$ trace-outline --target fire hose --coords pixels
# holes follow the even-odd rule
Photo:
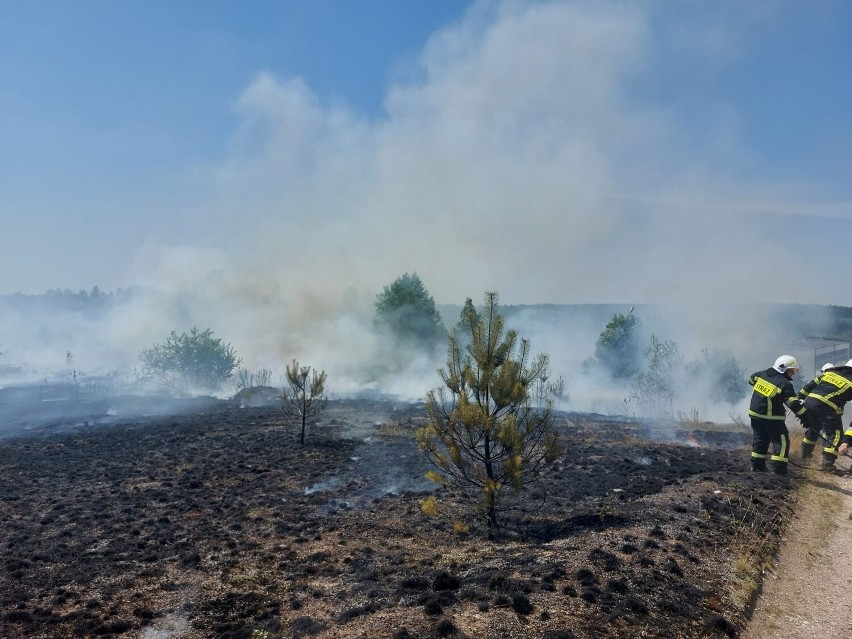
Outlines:
[[[820,438],[831,448],[836,450],[834,443],[828,440],[828,439],[820,430],[818,433]],[[807,465],[799,464],[788,458],[788,463],[796,467],[804,469],[810,469],[811,467]],[[808,431],[808,427],[800,417],[791,411],[804,429]],[[852,454],[849,453],[849,448],[842,456],[852,459]],[[844,473],[852,475],[852,464]],[[836,451],[839,457],[842,454]]]
[[[818,434],[821,439],[828,445],[826,446],[836,451],[838,456],[843,456],[852,459],[852,455],[850,455],[849,450],[841,454],[835,447],[835,444],[831,441],[820,431]],[[798,468],[809,469],[811,466],[799,464],[790,460],[787,461]],[[844,472],[847,474],[852,474],[852,464]]]
[[[844,453],[840,453],[835,447],[834,443],[829,440],[821,431],[819,435],[822,440],[831,448],[837,452],[838,457],[843,456],[852,459],[852,455],[849,454],[849,448]],[[850,465],[844,472],[848,474],[852,474],[852,465]]]

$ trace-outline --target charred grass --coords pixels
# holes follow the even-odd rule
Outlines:
[[[333,401],[303,448],[275,406],[242,408],[228,401],[186,415],[80,428],[72,432],[7,440],[0,444],[0,637],[274,638],[431,637],[570,639],[609,637],[736,637],[745,623],[765,564],[774,554],[790,511],[791,480],[747,473],[748,454],[725,433],[715,449],[710,431],[701,432],[702,445],[659,442],[634,424],[559,418],[565,452],[556,471],[534,491],[536,510],[507,513],[500,531],[487,531],[460,495],[439,491],[440,514],[428,518],[418,505],[430,485],[422,479],[427,468],[413,441],[413,431],[423,421],[423,406],[366,401]]]

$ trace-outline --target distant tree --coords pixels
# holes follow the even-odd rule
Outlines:
[[[631,312],[626,315],[617,313],[611,318],[597,340],[595,347],[595,360],[615,379],[627,379],[633,377],[640,369],[640,350],[637,339],[637,318]]]
[[[450,335],[447,368],[438,371],[444,386],[427,394],[428,424],[417,432],[418,445],[438,471],[430,471],[428,477],[434,481],[477,490],[489,527],[496,527],[506,491],[511,487],[516,494],[551,470],[561,451],[553,427],[550,400],[539,410],[534,409],[531,399],[533,385],[547,372],[548,358],[544,353],[531,362],[529,341],[519,338],[514,330],[504,330],[504,321],[498,310],[497,294],[489,291],[486,295],[484,311],[475,318],[470,313],[465,327],[470,344],[462,349],[456,336]]]
[[[705,348],[701,350],[698,358],[686,366],[687,370],[690,374],[707,380],[710,385],[708,398],[714,402],[721,402],[733,405],[743,399],[749,393],[749,388],[746,382],[747,376],[745,371],[734,356],[729,352],[721,350],[709,350]]]
[[[645,370],[638,375],[633,382],[633,393],[632,398],[661,414],[667,412],[673,416],[674,412],[674,401],[679,395],[679,383],[684,367],[683,357],[676,342],[669,340],[660,340],[652,333],[650,343],[645,352],[647,364]]]
[[[375,323],[378,328],[386,330],[398,340],[417,347],[432,348],[444,341],[447,333],[433,299],[416,273],[410,275],[406,273],[387,286],[377,296],[375,304]]]
[[[164,343],[156,344],[151,348],[142,351],[139,356],[142,366],[142,376],[157,379],[174,389],[182,392],[195,390],[215,391],[232,376],[233,372],[241,362],[231,345],[223,343],[221,339],[213,337],[212,329],[200,331],[194,326],[189,333],[177,334],[174,330]]]
[[[281,391],[281,409],[287,414],[299,419],[301,426],[299,433],[299,443],[304,445],[307,426],[326,407],[328,400],[325,389],[326,376],[325,371],[317,371],[309,366],[300,366],[294,358],[292,366],[287,366],[287,373],[286,384]]]
[[[452,335],[456,340],[460,348],[464,349],[471,343],[472,327],[476,326],[479,322],[480,318],[471,298],[466,298],[465,303],[460,313],[459,319],[452,331]]]

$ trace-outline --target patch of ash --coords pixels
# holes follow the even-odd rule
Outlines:
[[[161,619],[151,626],[142,629],[140,633],[140,639],[171,639],[180,636],[187,631],[189,625],[187,617],[185,615],[173,613],[168,615]]]

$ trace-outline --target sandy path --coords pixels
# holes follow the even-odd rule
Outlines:
[[[741,635],[741,639],[828,639],[852,636],[852,475],[834,476],[812,470],[803,471],[794,469],[804,477],[803,485],[798,492],[796,514],[786,534],[781,553],[772,573],[766,575],[764,589],[748,627]]]

